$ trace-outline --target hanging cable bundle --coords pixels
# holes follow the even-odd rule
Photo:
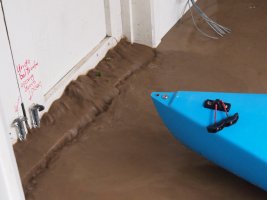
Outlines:
[[[226,34],[231,32],[231,30],[230,29],[219,24],[208,17],[200,8],[195,2],[194,0],[188,0],[187,4],[190,6],[188,7],[192,6],[197,13],[212,29],[215,33],[222,37]],[[215,37],[208,34],[201,30],[197,25],[194,18],[192,10],[190,9],[191,16],[194,24],[197,30],[202,34],[207,37],[214,39],[218,39],[218,37]]]

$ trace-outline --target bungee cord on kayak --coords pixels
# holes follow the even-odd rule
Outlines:
[[[214,124],[211,125],[207,127],[208,132],[211,133],[215,133],[222,130],[224,128],[230,126],[234,124],[238,121],[239,116],[236,112],[233,116],[229,116],[228,113],[230,109],[231,105],[232,104],[226,103],[219,99],[215,99],[217,100],[206,100],[204,103],[204,107],[210,109],[214,110]],[[220,111],[224,111],[226,115],[226,118],[218,122],[217,121],[217,113],[218,109]]]

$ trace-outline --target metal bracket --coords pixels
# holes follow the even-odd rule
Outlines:
[[[17,132],[18,138],[20,141],[24,141],[26,139],[27,131],[26,125],[26,121],[25,117],[19,117],[15,119],[12,124],[14,126],[17,128]]]
[[[44,110],[46,108],[43,105],[35,104],[30,108],[31,117],[32,125],[33,128],[39,128],[40,126],[40,121],[39,112]]]
[[[222,102],[222,101],[218,99],[214,100],[207,99],[204,103],[204,107],[210,109],[215,110],[215,105],[217,105],[217,109],[220,111],[224,111],[224,110],[225,108],[228,113],[229,112],[231,108],[231,104],[230,103]],[[225,107],[224,109],[223,103],[225,106]]]

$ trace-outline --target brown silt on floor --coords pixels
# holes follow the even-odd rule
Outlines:
[[[232,29],[232,33],[218,40],[209,39],[197,32],[188,13],[180,22],[178,22],[163,40],[161,45],[155,50],[139,45],[131,45],[123,41],[114,50],[110,51],[106,57],[96,68],[69,85],[61,99],[55,102],[47,114],[43,117],[41,129],[33,132],[26,143],[20,143],[15,146],[15,151],[28,200],[88,200],[123,200],[128,199],[145,200],[149,199],[158,200],[205,200],[209,199],[220,200],[267,200],[267,193],[208,161],[185,147],[173,138],[158,116],[150,98],[150,92],[155,91],[174,91],[183,90],[267,93],[267,61],[266,57],[267,41],[267,1],[257,0],[243,0],[241,1],[220,0],[216,1],[200,1],[200,5],[212,19]],[[210,31],[203,23],[198,23],[203,30]]]

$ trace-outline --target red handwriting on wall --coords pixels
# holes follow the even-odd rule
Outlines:
[[[20,80],[20,86],[26,94],[29,100],[32,100],[33,97],[36,90],[37,91],[42,86],[41,81],[37,80],[36,79],[36,71],[39,67],[39,63],[36,61],[28,59],[27,58],[23,64],[19,64],[16,69]]]
[[[39,66],[38,62],[29,60],[30,59],[26,59],[24,63],[17,66],[17,70],[20,80],[22,80],[26,78],[30,75],[33,70],[37,69],[38,65]]]

